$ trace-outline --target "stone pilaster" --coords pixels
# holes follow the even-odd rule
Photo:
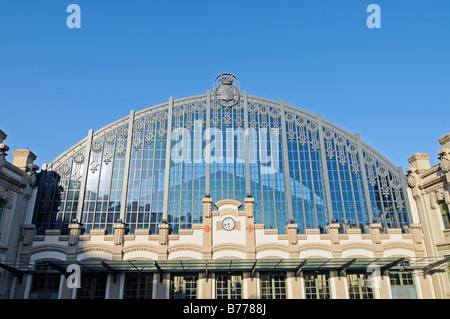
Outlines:
[[[370,233],[372,238],[372,242],[374,249],[374,257],[383,257],[383,249],[381,243],[381,224],[375,223],[370,225]]]
[[[23,225],[22,230],[23,231],[22,244],[25,246],[30,246],[33,242],[34,237],[35,233],[35,225],[31,224],[27,224],[29,225]]]
[[[69,246],[74,246],[78,245],[79,238],[80,234],[80,225],[75,219],[72,223],[68,225],[69,231],[69,240],[68,242]]]
[[[293,223],[291,223],[287,225],[287,232],[289,244],[289,250],[290,258],[297,258],[299,257],[298,250],[298,237],[297,235],[298,225]]]
[[[340,243],[339,231],[340,225],[337,223],[332,223],[329,225],[330,243],[331,241],[332,253],[333,258],[340,258],[342,253]]]
[[[125,225],[120,219],[118,222],[113,225],[114,231],[114,245],[123,245],[124,241],[125,229]]]
[[[412,167],[413,168],[419,172],[425,171],[429,169],[430,168],[430,164],[429,160],[431,156],[425,153],[417,153],[413,155],[408,159],[408,161]]]
[[[205,197],[203,200],[203,255],[203,259],[212,259],[212,234],[213,230],[212,225],[212,199],[209,197]]]
[[[425,255],[425,251],[423,243],[422,224],[412,224],[411,227],[411,232],[412,234],[414,247],[417,255],[417,257],[421,257]]]
[[[24,171],[28,171],[33,164],[34,160],[36,159],[36,155],[28,149],[19,149],[13,151],[13,156],[14,156],[12,164]]]
[[[123,256],[124,234],[125,236],[125,224],[121,221],[123,220],[119,220],[113,225],[114,233],[114,241],[113,254],[112,259],[115,260],[121,260]]]
[[[167,222],[163,221],[158,225],[159,231],[159,238],[158,255],[158,259],[162,260],[166,260],[168,256],[168,244],[169,230],[169,226]]]
[[[245,226],[246,236],[246,254],[248,259],[252,259],[256,258],[256,243],[254,223],[254,198],[248,196],[245,198],[244,203],[245,212],[246,220]]]

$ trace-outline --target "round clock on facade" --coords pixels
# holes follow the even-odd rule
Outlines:
[[[222,222],[223,229],[230,231],[234,229],[235,227],[235,223],[234,219],[230,217],[226,217]]]

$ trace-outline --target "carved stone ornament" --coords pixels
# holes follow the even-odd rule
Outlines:
[[[24,225],[22,229],[23,233],[23,238],[22,243],[24,246],[28,246],[32,244],[33,242],[35,231],[35,225],[29,224],[28,225]]]
[[[166,245],[168,244],[168,240],[169,226],[168,224],[163,222],[164,223],[159,224],[158,229],[159,227],[159,244],[162,245]]]
[[[440,167],[443,171],[448,172],[450,171],[450,157],[448,153],[444,153],[441,158]]]
[[[380,231],[381,227],[381,224],[372,224],[371,227],[371,233],[372,239],[375,244],[381,244],[381,235]]]
[[[289,242],[290,245],[297,245],[298,241],[297,233],[298,225],[296,224],[288,224],[287,226],[287,230]]]
[[[415,244],[421,244],[422,242],[422,226],[419,224],[415,224],[411,225],[412,230],[412,234],[413,240]]]
[[[246,217],[249,218],[253,218],[254,216],[254,198],[248,197],[246,197],[245,200],[245,207]]]
[[[75,221],[68,225],[69,229],[69,239],[68,243],[70,246],[74,246],[78,244],[80,232],[80,224],[77,222]]]
[[[124,241],[125,229],[125,225],[123,222],[119,221],[118,222],[114,224],[114,244],[117,245],[123,245]]]
[[[239,82],[237,78],[231,74],[225,73],[216,77],[214,81],[214,99],[216,99],[218,104],[225,108],[225,109],[229,109],[238,104],[240,100]]]
[[[7,153],[5,152],[9,151],[9,146],[1,142],[0,145],[0,167],[4,166],[6,162],[6,159]]]
[[[337,245],[340,243],[339,232],[339,224],[335,223],[334,224],[330,224],[330,233],[331,237],[330,238],[331,242],[333,245]]]
[[[37,179],[37,172],[39,168],[40,167],[34,164],[29,164],[27,167],[28,181],[30,185],[31,186],[35,186]]]
[[[206,218],[210,218],[212,213],[212,199],[208,197],[207,197],[203,199],[203,217]]]
[[[414,188],[415,187],[417,183],[416,178],[414,173],[410,173],[407,178],[408,185],[412,188]]]
[[[8,189],[0,186],[0,200],[5,204],[7,208],[11,208],[12,206],[12,199],[11,201],[12,196]]]

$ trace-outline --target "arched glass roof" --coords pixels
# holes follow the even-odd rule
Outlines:
[[[247,195],[255,198],[255,222],[284,234],[286,223],[297,223],[301,234],[307,229],[319,229],[324,234],[330,222],[339,222],[343,233],[349,228],[359,228],[363,233],[368,232],[369,224],[376,220],[384,228],[399,228],[408,233],[410,218],[405,179],[402,170],[361,140],[359,134],[352,134],[322,118],[320,114],[311,114],[281,101],[274,101],[240,92],[237,79],[229,74],[220,78],[215,89],[204,94],[165,102],[137,112],[131,111],[129,115],[96,131],[89,131],[88,136],[62,154],[42,170],[40,182],[40,194],[34,221],[40,234],[46,229],[60,229],[65,233],[69,223],[75,219],[83,223],[86,233],[93,229],[105,229],[111,234],[113,224],[120,219],[127,223],[131,233],[138,229],[149,229],[151,233],[158,233],[158,225],[163,219],[168,221],[172,233],[176,234],[181,229],[189,229],[195,224],[202,223],[202,199],[209,195],[214,202],[231,198],[242,202]]]

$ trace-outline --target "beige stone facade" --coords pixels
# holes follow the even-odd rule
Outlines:
[[[286,233],[280,235],[276,229],[265,229],[264,225],[255,223],[254,209],[255,199],[249,196],[241,200],[227,199],[216,201],[209,197],[203,198],[203,224],[193,224],[192,229],[180,230],[177,235],[170,234],[169,226],[165,221],[158,225],[158,234],[150,233],[149,229],[136,229],[133,234],[128,234],[126,224],[119,220],[115,223],[111,233],[98,229],[91,230],[89,234],[83,234],[83,226],[75,220],[70,224],[68,234],[61,234],[59,230],[46,230],[44,235],[38,235],[32,218],[37,195],[35,155],[30,150],[16,150],[11,164],[5,158],[9,148],[3,142],[7,135],[0,131],[0,201],[2,208],[0,219],[0,298],[33,299],[34,280],[43,273],[37,266],[43,262],[52,266],[43,272],[58,279],[52,298],[69,299],[78,298],[79,289],[68,286],[69,265],[78,265],[82,268],[81,277],[94,274],[107,276],[104,299],[121,299],[126,297],[126,281],[129,274],[141,273],[144,268],[152,275],[151,299],[172,299],[173,274],[195,274],[195,297],[201,299],[219,299],[218,283],[223,273],[240,274],[241,297],[247,299],[267,298],[264,286],[267,275],[281,275],[284,297],[290,299],[305,299],[311,297],[311,274],[318,285],[325,285],[315,275],[325,274],[328,299],[349,299],[358,277],[360,288],[368,284],[363,281],[371,279],[372,298],[379,299],[405,298],[403,287],[394,286],[393,276],[398,273],[410,273],[412,282],[407,288],[414,291],[409,297],[423,299],[444,299],[450,297],[448,270],[448,258],[450,254],[450,234],[448,218],[450,167],[450,133],[441,139],[440,164],[430,167],[428,154],[416,154],[409,159],[411,167],[407,169],[412,217],[410,231],[406,233],[394,227],[384,232],[380,223],[371,223],[369,233],[361,233],[361,229],[348,229],[344,234],[338,224],[330,223],[324,234],[318,229],[308,229],[303,233],[299,233],[297,224],[286,224]],[[177,262],[191,269],[176,268]],[[168,265],[175,268],[167,270]]]
[[[349,284],[346,275],[346,266],[357,260],[374,260],[388,258],[400,258],[415,259],[425,256],[421,224],[412,224],[412,232],[408,234],[402,233],[400,229],[389,229],[387,234],[380,233],[381,224],[372,224],[370,234],[363,234],[357,228],[340,235],[338,224],[331,224],[328,234],[320,234],[319,230],[311,229],[304,234],[297,234],[297,224],[287,224],[287,234],[278,234],[276,230],[266,230],[262,224],[255,224],[253,213],[254,198],[249,197],[244,199],[243,203],[232,199],[219,201],[214,204],[211,198],[203,198],[203,223],[194,225],[192,229],[180,231],[179,235],[169,235],[166,224],[161,224],[158,235],[150,234],[148,230],[137,230],[132,236],[125,233],[123,223],[116,223],[114,234],[105,234],[105,230],[94,230],[88,235],[80,235],[80,225],[76,223],[71,224],[69,235],[60,235],[59,231],[47,230],[45,235],[33,236],[33,227],[26,225],[20,248],[20,260],[25,264],[35,264],[45,260],[81,263],[92,260],[115,261],[147,261],[149,265],[154,261],[166,261],[213,260],[298,261],[299,266],[295,269],[282,270],[286,281],[286,298],[299,299],[306,299],[305,272],[301,260],[306,261],[303,265],[307,265],[310,260],[327,262],[340,260],[342,266],[338,268],[328,269],[330,298],[335,299],[349,299]],[[242,297],[248,299],[261,299],[261,272],[255,269],[243,272],[242,281],[243,288]],[[214,271],[208,272],[206,268],[198,271],[198,285],[197,298],[216,299],[216,275]],[[152,297],[163,299],[170,298],[170,273],[166,272],[160,273],[154,272]],[[108,278],[109,282],[107,298],[123,298],[125,272],[119,272],[115,274],[110,272]],[[385,299],[393,298],[388,274],[373,277],[376,282],[374,298]],[[418,298],[434,298],[433,285],[429,277],[425,278],[416,274],[415,285]],[[26,280],[16,287],[14,298],[27,298],[32,284],[33,276],[26,276]],[[59,298],[75,298],[76,293],[64,284],[65,277],[61,276],[62,283],[59,292]],[[232,218],[235,222],[233,230],[226,230],[222,223],[225,218]]]
[[[432,257],[437,261],[429,267],[428,272],[432,279],[435,290],[436,297],[441,299],[450,298],[450,285],[449,274],[450,252],[450,227],[449,218],[450,196],[450,132],[441,138],[439,142],[442,147],[437,153],[439,157],[440,163],[430,167],[430,155],[422,153],[417,153],[409,158],[409,162],[412,166],[407,169],[408,175],[408,183],[411,191],[410,195],[414,200],[416,207],[423,229],[426,253],[430,258]]]

